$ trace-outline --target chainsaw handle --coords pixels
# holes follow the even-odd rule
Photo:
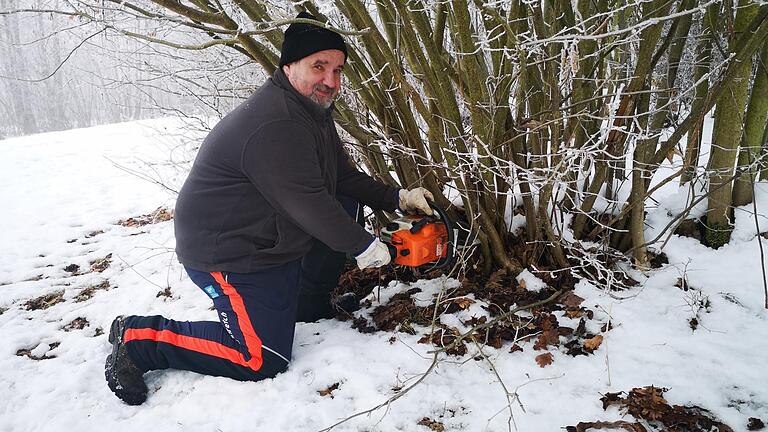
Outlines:
[[[435,213],[437,213],[447,229],[448,241],[447,246],[448,250],[445,258],[439,261],[432,269],[440,269],[448,267],[453,264],[455,258],[454,253],[454,249],[455,243],[453,222],[444,210],[433,202],[428,200],[428,203]]]
[[[387,243],[385,243],[389,251],[391,259],[391,262],[394,263],[394,261],[397,256],[397,251],[396,247],[391,244]]]

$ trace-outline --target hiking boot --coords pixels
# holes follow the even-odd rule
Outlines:
[[[113,393],[120,399],[129,405],[140,405],[146,400],[148,390],[143,378],[143,371],[137,367],[128,355],[125,344],[123,342],[123,337],[125,330],[125,317],[119,316],[113,320],[110,328],[109,341],[112,345],[112,353],[107,356],[105,366],[105,375],[108,386]]]

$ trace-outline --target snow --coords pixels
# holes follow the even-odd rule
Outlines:
[[[519,283],[523,281],[525,286],[528,291],[540,292],[539,291],[547,286],[546,283],[526,269],[521,272],[516,278]]]
[[[183,134],[178,121],[162,119],[0,140],[1,195],[5,204],[0,222],[0,322],[0,431],[74,430],[81,431],[222,431],[263,430],[316,431],[382,403],[415,383],[432,364],[431,346],[416,342],[426,330],[418,327],[416,336],[398,332],[362,334],[336,319],[297,325],[293,361],[289,370],[273,379],[249,383],[179,371],[159,371],[146,374],[150,399],[140,407],[125,406],[107,390],[102,367],[110,348],[105,334],[95,335],[118,314],[160,314],[182,320],[217,319],[206,297],[190,282],[175,259],[172,221],[132,228],[115,224],[120,220],[148,213],[161,206],[173,207],[174,194],[119,167],[149,172],[173,189],[179,186],[198,135]],[[608,319],[614,327],[594,355],[573,357],[555,349],[553,364],[540,369],[530,342],[522,344],[524,352],[509,353],[509,343],[499,349],[483,348],[508,390],[517,392],[525,412],[515,400],[511,407],[519,431],[554,431],[581,421],[618,420],[622,416],[614,407],[603,412],[600,395],[652,384],[670,389],[665,398],[672,404],[696,404],[710,410],[737,431],[744,431],[749,416],[768,420],[768,368],[764,367],[768,350],[768,313],[764,308],[760,256],[751,205],[736,211],[736,227],[731,243],[715,251],[692,239],[672,236],[664,248],[671,262],[631,290],[612,294],[582,281],[575,290],[596,313],[588,331],[597,333]],[[339,431],[429,431],[416,423],[426,416],[443,423],[447,431],[500,431],[508,429],[507,400],[499,380],[486,361],[478,359],[477,347],[468,346],[470,352],[462,358],[440,355],[436,368],[419,384],[388,406],[335,427]],[[396,294],[418,286],[417,303],[424,305],[444,287],[456,286],[456,280],[441,278],[408,284],[393,282],[369,295],[374,307]],[[679,190],[680,198],[669,194],[649,216],[650,231],[666,224],[687,192]],[[62,290],[64,301],[43,310],[26,310],[27,300]],[[96,291],[92,298],[78,302],[75,297],[87,287],[108,280],[111,288]],[[112,253],[112,265],[102,273],[88,272],[90,262]],[[768,207],[768,184],[758,184],[758,209]],[[484,313],[480,300],[457,317],[464,320]],[[91,324],[80,330],[65,331],[63,327],[80,316]],[[541,289],[540,281],[530,272],[521,275],[529,289]],[[16,352],[28,348],[31,356],[56,356],[37,361]],[[333,398],[317,393],[338,382]],[[684,291],[674,286],[684,276],[692,289]],[[79,264],[82,275],[63,270],[68,264]],[[695,315],[700,325],[694,332],[688,323]],[[170,286],[171,298],[156,295]],[[768,227],[768,219],[760,215],[762,231]],[[559,315],[562,325],[571,322]]]

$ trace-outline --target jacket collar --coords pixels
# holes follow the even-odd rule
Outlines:
[[[321,122],[331,115],[334,108],[334,103],[327,109],[322,107],[310,99],[302,95],[293,87],[288,78],[279,66],[275,71],[272,80],[278,87],[284,90],[301,104],[313,118]]]

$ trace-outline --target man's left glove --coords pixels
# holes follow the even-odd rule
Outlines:
[[[420,187],[415,189],[409,190],[401,189],[399,192],[399,208],[404,211],[409,212],[420,212],[427,215],[432,215],[433,211],[429,205],[427,200],[434,201],[433,194],[424,188]]]
[[[391,257],[389,249],[386,245],[377,238],[374,238],[370,245],[362,252],[355,257],[358,266],[361,270],[367,268],[380,267],[391,262]]]

